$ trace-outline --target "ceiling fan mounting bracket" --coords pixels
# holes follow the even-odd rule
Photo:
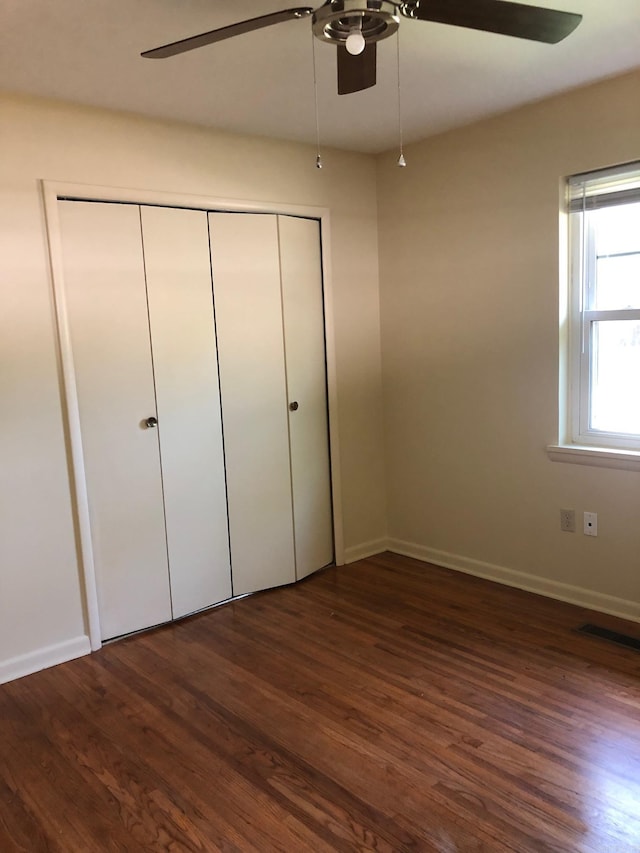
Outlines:
[[[366,43],[377,42],[394,34],[399,27],[400,19],[396,3],[385,0],[330,0],[313,13],[312,24],[314,35],[321,40],[333,44],[344,45],[348,36],[355,26],[361,30]]]

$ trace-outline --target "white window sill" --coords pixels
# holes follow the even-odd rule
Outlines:
[[[640,471],[640,451],[594,447],[581,445],[550,445],[546,448],[550,461],[629,470]]]

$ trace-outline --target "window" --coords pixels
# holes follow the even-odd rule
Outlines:
[[[572,443],[613,449],[617,448],[640,451],[640,163],[615,169],[575,176],[569,180],[569,209],[571,274],[569,308],[569,400],[571,435]]]

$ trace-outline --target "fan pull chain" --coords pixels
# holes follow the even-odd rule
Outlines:
[[[319,118],[318,95],[316,66],[315,37],[312,29],[311,31],[312,45],[313,81],[314,85],[315,120],[316,128],[316,145],[317,149],[316,162],[316,169],[322,169],[323,167],[322,158],[320,148],[320,131]]]
[[[398,104],[398,119],[399,141],[399,157],[397,161],[398,167],[406,167],[407,163],[403,151],[403,134],[402,121],[401,98],[401,87],[400,64],[400,55],[399,28],[396,33],[397,59],[397,74]]]

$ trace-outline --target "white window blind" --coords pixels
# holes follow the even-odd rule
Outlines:
[[[570,178],[568,182],[569,188],[569,212],[578,213],[588,210],[593,210],[615,205],[640,202],[640,163],[636,162],[624,166],[577,175]]]

